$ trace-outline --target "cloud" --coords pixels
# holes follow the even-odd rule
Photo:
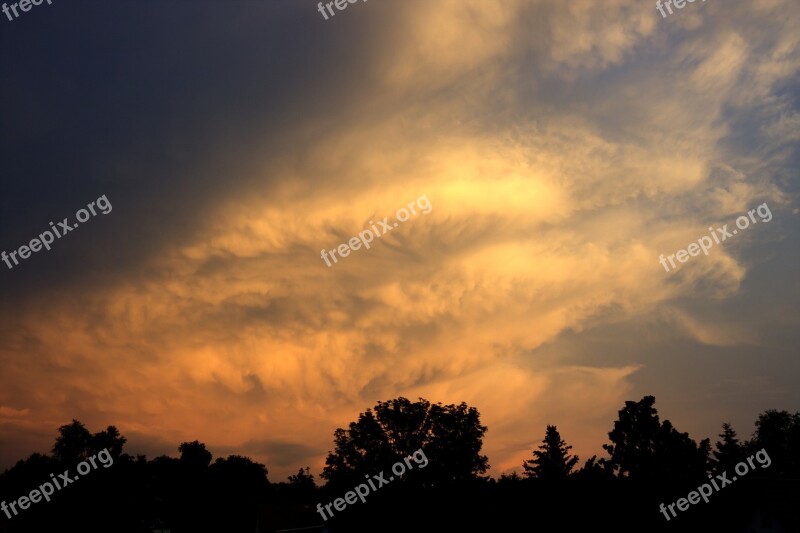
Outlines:
[[[21,418],[26,417],[30,414],[30,409],[16,409],[0,405],[0,418],[4,421],[13,420]]]
[[[237,447],[235,453],[239,453],[243,452],[249,454],[266,457],[268,464],[280,468],[300,468],[304,461],[310,463],[318,460],[319,451],[313,447],[308,446],[301,443],[292,442],[263,440],[261,441],[248,441]]]

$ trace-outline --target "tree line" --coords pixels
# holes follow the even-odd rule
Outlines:
[[[686,531],[704,528],[728,531],[800,531],[800,414],[768,409],[758,416],[752,438],[741,440],[729,423],[722,424],[718,440],[712,445],[709,438],[697,442],[658,416],[653,395],[626,402],[609,432],[605,458],[589,457],[582,465],[555,425],[546,425],[543,439],[520,466],[520,473],[488,477],[489,461],[481,452],[487,427],[481,424],[479,410],[464,403],[447,405],[403,398],[381,401],[358,416],[347,428],[336,428],[319,486],[307,466],[283,482],[270,482],[266,466],[239,454],[216,458],[200,441],[184,442],[177,447],[178,457],[161,456],[150,459],[125,453],[126,440],[114,426],[93,434],[77,419],[61,427],[50,454],[34,453],[0,475],[0,499],[11,502],[58,474],[105,449],[112,455],[115,464],[58,493],[58,498],[9,518],[0,514],[0,532],[41,532],[71,524],[84,531],[135,533],[270,532],[295,529],[330,532],[435,530],[494,531],[514,530],[534,520],[543,527],[578,528],[609,526],[618,531]],[[660,503],[674,501],[716,472],[732,472],[736,464],[762,449],[772,458],[769,468],[758,468],[730,489],[667,524],[657,510]],[[324,523],[315,510],[318,503],[331,501],[420,448],[429,460],[425,469],[413,469],[359,507],[353,507]]]

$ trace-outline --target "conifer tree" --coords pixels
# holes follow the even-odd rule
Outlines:
[[[579,458],[568,454],[572,447],[568,445],[561,438],[556,426],[548,425],[543,443],[538,450],[533,451],[534,459],[524,461],[523,466],[526,476],[542,479],[566,479],[571,473]]]

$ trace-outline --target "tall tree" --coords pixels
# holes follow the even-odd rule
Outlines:
[[[713,454],[715,461],[715,469],[719,472],[733,470],[736,464],[746,458],[746,451],[744,446],[739,440],[736,433],[728,422],[722,424],[723,432],[718,435],[721,440],[716,442]]]
[[[363,475],[373,475],[386,470],[395,462],[422,448],[429,462],[424,470],[416,467],[414,476],[433,486],[477,478],[488,469],[488,459],[480,453],[487,428],[481,424],[478,410],[463,403],[456,405],[433,404],[421,398],[416,403],[402,397],[387,402],[378,402],[374,408],[360,414],[357,421],[350,424],[347,430],[338,427],[334,434],[335,450],[328,454],[322,476],[331,483],[350,483],[363,480]]]
[[[568,453],[573,448],[563,441],[555,425],[547,425],[546,434],[538,450],[533,451],[534,459],[524,461],[523,466],[526,476],[549,480],[562,480],[570,476],[574,467],[579,460],[578,456],[573,456]]]
[[[71,423],[58,428],[59,435],[56,440],[52,452],[54,458],[66,464],[72,464],[77,463],[92,455],[93,451],[93,438],[91,434],[82,423],[77,420],[73,419]]]
[[[641,480],[698,479],[704,476],[708,468],[708,457],[710,450],[710,439],[705,439],[698,445],[685,433],[678,432],[667,419],[661,424],[654,405],[656,399],[652,396],[646,396],[638,402],[627,401],[624,408],[619,411],[619,417],[609,435],[610,444],[603,445],[610,455],[607,464],[610,470],[618,476]]]
[[[793,414],[786,411],[768,410],[760,414],[755,424],[756,430],[749,444],[750,452],[754,453],[759,450],[764,449],[771,459],[773,464],[764,474],[770,476],[785,476],[796,477],[800,476],[800,450],[800,411]]]

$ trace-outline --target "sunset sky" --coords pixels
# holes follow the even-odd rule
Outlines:
[[[694,2],[663,19],[650,0],[373,0],[355,3],[325,21],[311,0],[123,1],[52,0],[11,21],[0,14],[0,250],[11,252],[104,194],[112,207],[11,269],[0,262],[0,470],[53,444],[57,427],[76,417],[94,432],[115,424],[128,440],[127,453],[176,455],[181,441],[200,439],[215,456],[239,453],[265,463],[274,482],[308,465],[318,477],[336,430],[378,401],[401,397],[476,406],[488,430],[483,445],[494,476],[517,469],[553,423],[582,460],[599,454],[623,402],[654,394],[659,414],[697,440],[716,436],[725,420],[747,439],[759,412],[770,408],[800,411],[800,185],[800,7],[796,0],[713,0]],[[330,267],[319,256],[424,194],[433,206]],[[772,215],[667,273],[658,261],[766,202]]]

